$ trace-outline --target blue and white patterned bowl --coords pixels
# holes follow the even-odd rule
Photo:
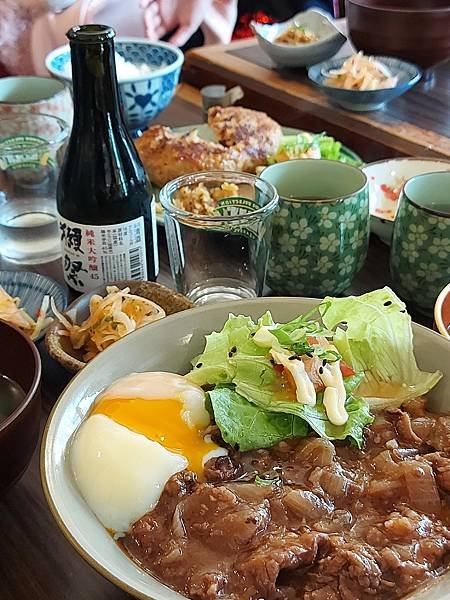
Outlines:
[[[393,75],[398,77],[398,84],[392,88],[365,91],[357,90],[351,90],[325,85],[326,75],[330,70],[340,68],[348,57],[336,58],[320,63],[309,68],[308,73],[309,78],[327,95],[332,102],[352,111],[362,112],[380,109],[387,103],[404,94],[419,81],[422,75],[422,70],[416,65],[397,58],[381,56],[375,56],[374,58],[385,65]]]
[[[163,42],[151,42],[143,38],[118,38],[115,42],[115,50],[128,62],[140,64],[145,63],[155,68],[151,73],[118,82],[124,116],[128,127],[132,130],[145,129],[154,118],[165,108],[169,105],[174,95],[184,60],[184,55],[176,46]],[[70,49],[68,44],[55,49],[46,56],[45,64],[50,73],[57,78],[71,85],[72,77],[67,75],[67,64],[70,60]]]
[[[45,294],[52,297],[58,310],[63,312],[67,305],[67,290],[51,278],[33,272],[23,271],[12,271],[2,270],[0,273],[0,285],[10,296],[20,298],[20,307],[25,309],[30,316],[35,320],[43,301]],[[45,331],[42,331],[39,340],[43,337]]]

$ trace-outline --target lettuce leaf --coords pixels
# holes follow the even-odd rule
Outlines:
[[[268,413],[283,414],[290,414],[306,422],[319,436],[332,440],[342,440],[348,437],[360,448],[363,443],[363,430],[365,426],[373,421],[369,411],[368,404],[362,399],[353,398],[351,394],[357,388],[364,376],[363,372],[344,379],[344,383],[348,397],[346,408],[349,418],[346,424],[341,426],[333,425],[328,419],[322,401],[322,393],[317,394],[317,401],[315,407],[287,400],[283,400],[277,387],[279,379],[269,361],[259,359],[251,364],[244,358],[236,356],[236,374],[233,380],[236,387],[236,392],[252,403]]]
[[[369,398],[371,407],[382,408],[389,406],[398,406],[404,401],[427,393],[442,378],[442,373],[438,371],[431,373],[422,371],[418,368],[413,351],[413,336],[410,316],[406,312],[405,305],[390,288],[386,287],[357,297],[352,296],[345,298],[325,298],[330,303],[327,309],[321,309],[323,323],[329,329],[336,329],[333,342],[344,359],[355,371],[364,373],[364,378],[357,394]]]
[[[262,356],[267,353],[266,349],[260,348],[252,341],[251,334],[258,328],[250,317],[242,316],[237,316],[230,314],[221,332],[214,332],[206,336],[206,343],[204,352],[192,361],[194,369],[185,377],[200,386],[224,383],[231,383],[234,377],[236,369],[234,364],[230,360],[230,354],[235,348],[249,356]]]
[[[224,441],[241,451],[270,447],[285,439],[293,437],[305,437],[308,433],[308,426],[306,422],[292,415],[270,413],[249,402],[231,387],[218,386],[207,394],[214,414],[214,419],[220,430]]]
[[[218,385],[209,396],[216,421],[226,441],[233,444],[238,443],[241,448],[250,448],[251,444],[266,443],[263,439],[280,441],[284,437],[292,437],[292,422],[296,423],[296,435],[307,435],[308,425],[319,434],[330,439],[344,439],[349,436],[357,444],[361,444],[364,425],[370,422],[366,405],[349,399],[349,406],[353,412],[345,426],[334,426],[328,421],[319,394],[317,405],[313,408],[293,401],[291,395],[284,390],[279,376],[268,358],[268,350],[254,343],[252,335],[262,325],[268,326],[283,346],[292,350],[306,344],[306,335],[321,335],[328,333],[318,321],[310,318],[318,309],[299,317],[286,324],[275,325],[269,312],[262,316],[256,324],[248,317],[230,315],[221,332],[214,332],[206,337],[205,351],[193,361],[194,369],[185,377],[198,385]],[[354,391],[361,381],[363,373],[344,379],[348,396]],[[251,436],[247,439],[241,431],[247,429],[250,415],[259,414],[252,426]],[[236,395],[225,391],[216,396],[216,390],[227,390],[231,384]],[[275,421],[272,430],[267,423],[271,418]],[[241,418],[247,420],[244,428],[239,424]]]

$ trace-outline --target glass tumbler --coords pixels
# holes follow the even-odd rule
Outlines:
[[[270,247],[273,214],[278,202],[278,195],[274,186],[251,174],[234,172],[203,172],[182,176],[166,184],[160,191],[160,201],[163,207],[170,263],[177,290],[197,304],[256,297],[262,295]]]
[[[15,116],[0,118],[0,253],[4,259],[17,263],[34,264],[52,261],[58,258],[61,253],[56,207],[56,187],[59,169],[64,153],[69,131],[68,125],[58,117],[32,113],[26,113]]]

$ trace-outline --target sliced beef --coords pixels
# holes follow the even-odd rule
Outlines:
[[[305,533],[300,535],[292,533],[286,533],[282,535],[278,534],[270,534],[263,539],[261,545],[246,558],[236,566],[241,576],[247,583],[253,591],[251,596],[255,598],[269,598],[275,593],[277,579],[281,570],[291,570],[308,567],[313,564],[328,547],[328,538],[325,534],[317,533]]]
[[[230,481],[238,477],[242,472],[242,467],[238,462],[233,460],[230,456],[220,456],[209,460],[204,467],[204,474],[207,481],[215,483]]]
[[[131,556],[158,578],[186,596],[198,600],[398,600],[420,585],[444,572],[448,567],[450,555],[450,418],[428,413],[421,398],[393,411],[384,411],[368,429],[363,452],[342,442],[333,443],[312,436],[301,440],[286,440],[271,448],[243,453],[231,449],[229,457],[219,457],[208,462],[204,471],[204,481],[199,482],[194,474],[186,472],[174,476],[167,484],[155,510],[140,519],[121,543]]]
[[[220,551],[229,552],[245,549],[254,539],[258,535],[265,531],[270,521],[269,503],[267,499],[258,499],[253,503],[249,503],[242,500],[231,490],[224,486],[215,486],[208,484],[203,484],[198,486],[196,490],[182,501],[181,506],[182,517],[187,536],[193,536],[201,539],[202,544]]]

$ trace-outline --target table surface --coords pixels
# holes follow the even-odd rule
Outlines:
[[[37,449],[30,465],[24,476],[0,501],[0,530],[3,534],[0,549],[0,600],[119,600],[130,597],[94,571],[76,552],[66,540],[53,520],[44,498],[40,483],[39,468],[39,449]],[[367,262],[356,278],[350,291],[357,294],[389,284],[388,265],[389,248],[372,235]],[[159,122],[175,126],[198,123],[202,120],[198,92],[189,86],[183,84],[171,106],[157,118]],[[43,362],[43,399],[42,426],[58,396],[69,380],[69,374],[48,356],[42,342],[38,346]],[[171,287],[172,281],[168,267],[164,236],[160,233],[161,271],[159,281]],[[57,261],[32,269],[62,281],[61,264]],[[0,268],[16,268],[9,264],[0,262]],[[427,319],[416,317],[424,325],[431,325]],[[264,109],[270,113],[270,103]]]
[[[270,105],[272,115],[286,125],[317,131],[325,130],[360,154],[369,162],[392,156],[424,156],[450,159],[450,59],[425,72],[421,82],[408,92],[380,110],[362,113],[348,111],[330,103],[322,91],[310,82],[305,69],[276,68],[255,39],[234,42],[226,46],[220,45],[192,50],[186,55],[185,80],[199,88],[213,83],[238,84],[246,91],[242,104],[261,110]],[[337,55],[347,56],[353,51],[348,41]]]

